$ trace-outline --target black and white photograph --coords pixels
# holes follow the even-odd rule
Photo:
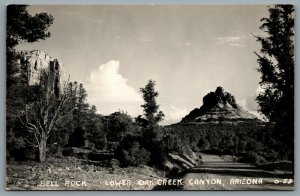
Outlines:
[[[222,190],[269,191],[294,191],[295,162],[294,141],[295,119],[294,99],[295,73],[295,6],[290,4],[230,4],[224,5],[186,4],[150,4],[128,5],[124,4],[38,5],[9,4],[6,9],[6,191],[27,190],[80,190],[103,191],[109,190],[162,191],[217,191]]]

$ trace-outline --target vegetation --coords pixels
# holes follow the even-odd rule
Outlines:
[[[34,16],[30,15],[26,9],[28,7],[25,5],[7,5],[7,22],[6,26],[7,26],[6,32],[7,64],[7,88],[10,88],[12,84],[20,83],[21,84],[23,80],[19,80],[22,78],[16,77],[16,73],[18,72],[16,59],[17,55],[14,48],[21,42],[28,42],[30,43],[45,39],[51,35],[48,29],[53,22],[53,17],[46,13],[39,13]],[[7,97],[11,98],[9,93]]]
[[[221,122],[217,124],[208,122],[189,124],[176,124],[162,127],[158,124],[163,120],[164,114],[160,109],[156,100],[159,94],[155,88],[156,82],[150,79],[140,91],[144,99],[143,114],[134,119],[125,112],[115,112],[106,116],[97,113],[97,108],[88,104],[87,99],[88,95],[83,85],[76,82],[67,82],[61,93],[55,93],[51,86],[53,79],[45,73],[39,84],[29,86],[27,79],[23,73],[19,74],[17,60],[21,58],[13,48],[22,41],[33,42],[49,37],[48,27],[53,23],[53,16],[43,13],[31,17],[26,10],[26,6],[8,6],[7,43],[7,160],[30,160],[37,159],[41,162],[45,162],[47,157],[77,156],[85,160],[89,159],[95,161],[108,159],[112,168],[116,170],[119,166],[124,167],[147,165],[157,167],[162,166],[167,160],[170,153],[182,155],[188,155],[192,152],[206,151],[211,153],[236,155],[241,157],[244,162],[260,163],[287,158],[293,159],[294,119],[294,37],[294,24],[293,7],[288,5],[283,6],[279,5],[269,9],[270,17],[261,20],[265,23],[260,27],[268,33],[269,37],[255,37],[262,45],[262,50],[258,55],[259,70],[262,74],[261,86],[266,90],[257,97],[261,113],[267,117],[270,122],[264,123],[250,120],[241,122]]]
[[[138,138],[133,137],[128,135],[121,143],[118,148],[116,152],[116,156],[117,156],[121,164],[121,166],[126,166],[124,167],[131,166],[135,166],[146,165],[150,160],[150,154],[148,151],[141,147],[137,139]]]
[[[51,87],[53,83],[53,79],[46,75],[45,74],[39,85],[30,86],[29,92],[33,92],[27,95],[33,100],[26,102],[24,115],[20,115],[19,119],[21,123],[26,129],[28,132],[32,133],[37,143],[39,152],[39,162],[45,162],[46,158],[46,154],[47,140],[53,132],[53,130],[57,128],[56,125],[65,118],[72,109],[72,107],[67,107],[66,105],[70,98],[70,93],[66,90],[60,97],[56,97]]]
[[[257,63],[258,61],[259,66],[258,70],[261,74],[260,86],[265,90],[256,98],[260,107],[260,112],[266,116],[269,121],[275,124],[274,130],[272,135],[278,143],[280,153],[284,158],[293,159],[294,155],[294,74],[295,56],[294,52],[295,34],[294,22],[295,18],[294,7],[293,5],[276,5],[269,8],[269,17],[261,20],[263,22],[260,29],[267,33],[267,37],[257,36],[256,39],[261,45],[260,53],[255,52],[258,58]]]
[[[146,120],[147,123],[145,127],[150,127],[157,126],[159,122],[163,120],[164,114],[162,111],[157,111],[159,110],[159,106],[156,102],[156,99],[159,94],[156,90],[155,92],[155,81],[150,79],[145,87],[140,89],[140,90],[143,94],[143,96],[145,103],[145,104],[141,106],[144,108],[144,115],[147,121]]]
[[[176,124],[164,127],[165,143],[170,152],[174,152],[185,153],[189,147],[196,152],[202,151],[217,154],[229,154],[244,157],[248,157],[249,153],[252,152],[260,156],[269,161],[274,161],[278,159],[278,153],[273,149],[277,149],[274,138],[270,137],[272,127],[269,123],[249,122],[242,123],[239,123],[238,126],[230,123],[226,123],[214,124],[210,123],[196,124]],[[255,163],[258,161],[254,159],[244,159],[243,161]]]
[[[7,173],[6,186],[8,190],[149,190],[153,189],[155,185],[137,185],[138,180],[149,180],[149,176],[153,176],[150,179],[155,180],[161,179],[159,171],[147,166],[121,168],[117,166],[118,164],[116,160],[112,159],[113,166],[110,168],[91,164],[87,164],[85,160],[72,157],[56,158],[49,157],[47,162],[42,164],[34,161],[21,161],[7,165]],[[125,179],[133,182],[128,186],[123,186],[115,185],[109,186],[104,183],[113,181],[120,182]],[[81,186],[69,186],[65,185],[66,180],[70,181],[74,180],[84,182],[86,183]],[[59,186],[46,186],[41,184],[46,181],[58,182]]]
[[[141,93],[142,92],[145,103],[141,106],[144,108],[144,118],[140,115],[135,119],[136,123],[131,123],[131,131],[126,134],[121,141],[116,153],[120,161],[122,166],[137,166],[143,164],[147,164],[159,166],[163,163],[166,157],[165,150],[163,147],[162,134],[162,130],[158,123],[162,120],[164,115],[162,111],[158,111],[159,107],[156,102],[156,97],[158,96],[158,92],[155,89],[155,81],[149,80],[145,87],[140,89]]]
[[[9,156],[13,152],[21,157],[25,157],[24,152],[22,156],[23,147],[30,145],[32,149],[35,145],[30,140],[34,137],[40,150],[40,160],[44,161],[45,145],[45,141],[46,139],[52,131],[54,122],[59,116],[58,114],[65,100],[65,94],[60,101],[56,100],[48,93],[49,91],[47,84],[51,79],[45,77],[44,84],[39,87],[29,87],[26,82],[26,78],[24,74],[20,74],[17,60],[19,56],[14,47],[21,42],[34,42],[49,37],[48,27],[53,23],[53,18],[51,15],[44,13],[36,14],[35,16],[31,16],[27,11],[25,5],[9,5],[7,8],[7,35],[6,39],[7,55],[7,129],[10,133],[7,138],[7,146],[10,151],[6,154]],[[52,109],[56,111],[53,116],[48,116],[48,112],[48,111]],[[23,131],[20,126],[20,120],[28,133]],[[49,123],[36,124],[42,122],[39,120],[48,120],[49,117]],[[35,112],[41,112],[41,119],[39,119]],[[29,115],[33,117],[35,124],[29,119]],[[22,142],[16,148],[14,144],[18,142]],[[44,93],[40,98],[37,91]],[[33,133],[33,137],[29,136],[28,131]],[[35,93],[36,97],[31,97],[32,93]],[[21,116],[25,117],[23,121],[21,120]],[[29,32],[28,29],[32,29]],[[30,111],[37,110],[34,112]]]

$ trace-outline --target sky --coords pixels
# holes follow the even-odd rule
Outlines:
[[[260,75],[257,70],[258,64],[254,51],[260,51],[260,46],[256,41],[253,35],[264,35],[259,28],[261,24],[260,19],[268,15],[267,5],[175,5],[39,5],[28,7],[30,14],[45,12],[54,16],[54,23],[49,29],[51,37],[35,43],[23,43],[18,46],[17,50],[30,50],[37,49],[42,50],[52,57],[60,60],[63,64],[66,74],[70,75],[71,81],[76,81],[83,84],[88,94],[88,103],[96,105],[99,114],[108,115],[116,111],[124,111],[134,117],[143,113],[141,106],[143,102],[140,88],[144,87],[149,79],[156,80],[156,89],[159,93],[157,101],[166,116],[162,124],[169,124],[178,122],[194,108],[199,108],[202,104],[202,98],[208,93],[215,90],[217,86],[222,86],[226,92],[230,92],[241,106],[252,113],[257,114],[257,105],[254,99],[261,90],[259,87]]]

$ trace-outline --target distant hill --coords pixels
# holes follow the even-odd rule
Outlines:
[[[224,91],[222,87],[217,87],[215,91],[209,93],[203,97],[203,105],[200,107],[193,110],[178,123],[166,126],[164,126],[164,133],[168,146],[176,146],[170,149],[181,154],[189,154],[190,151],[195,152],[203,152],[220,155],[233,155],[239,157],[247,163],[259,163],[259,162],[276,160],[277,152],[271,148],[274,143],[274,139],[272,136],[273,124],[261,120],[238,105],[233,95]]]
[[[262,122],[256,116],[250,113],[237,104],[234,96],[227,92],[224,92],[224,89],[221,87],[217,87],[215,91],[209,93],[203,97],[203,104],[200,108],[196,108],[193,110],[186,116],[182,119],[180,123],[208,123],[206,122],[215,123],[220,123],[218,122],[226,123],[251,121],[258,122]]]

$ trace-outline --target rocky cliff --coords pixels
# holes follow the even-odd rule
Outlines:
[[[26,78],[29,85],[36,85],[40,84],[41,81],[46,78],[50,80],[51,82],[51,89],[58,97],[60,94],[62,89],[62,83],[64,80],[64,73],[62,63],[46,54],[46,53],[40,50],[35,50],[31,51],[21,51],[19,57],[18,61],[20,65],[20,73],[25,75]]]
[[[208,93],[207,95],[203,97],[203,104],[200,108],[196,108],[193,110],[186,116],[182,119],[181,123],[194,122],[223,122],[242,121],[255,120],[259,121],[256,116],[248,112],[239,106],[236,102],[234,96],[227,92],[224,92],[224,89],[221,87],[217,87],[217,89],[213,92]]]

